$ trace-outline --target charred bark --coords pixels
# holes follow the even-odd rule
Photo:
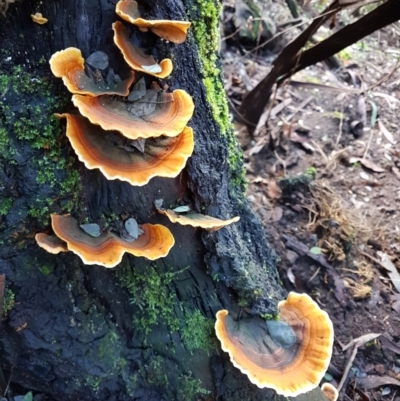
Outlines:
[[[242,162],[228,163],[228,136],[222,136],[208,105],[196,43],[191,32],[186,43],[178,46],[164,43],[151,35],[142,36],[157,58],[172,57],[175,72],[165,81],[171,89],[185,89],[195,100],[195,114],[190,123],[195,133],[195,150],[183,174],[175,179],[153,179],[145,187],[134,187],[120,181],[107,181],[100,172],[88,170],[78,161],[70,162],[73,152],[63,134],[56,138],[57,156],[51,153],[47,144],[25,135],[20,123],[45,132],[50,117],[45,112],[66,112],[72,109],[71,103],[53,105],[55,96],[70,100],[70,94],[50,73],[47,61],[54,52],[72,46],[80,48],[85,58],[95,50],[104,50],[110,57],[110,63],[122,76],[127,68],[112,40],[111,23],[118,19],[114,12],[116,0],[21,0],[9,6],[6,18],[0,17],[1,75],[9,79],[0,89],[0,132],[7,134],[0,159],[0,241],[0,274],[6,274],[6,298],[1,329],[1,368],[11,383],[10,390],[21,388],[44,394],[42,400],[191,400],[200,398],[226,400],[273,400],[273,391],[256,389],[237,369],[232,367],[226,355],[219,351],[212,333],[215,312],[222,308],[239,313],[239,304],[250,314],[274,314],[277,301],[285,297],[274,266],[274,255],[266,242],[260,223],[251,210],[243,194]],[[83,265],[78,257],[72,254],[51,255],[36,246],[33,236],[38,231],[50,232],[49,220],[37,217],[53,213],[64,213],[71,205],[74,201],[71,213],[81,221],[85,219],[105,226],[126,216],[133,216],[140,222],[160,223],[170,227],[177,243],[168,256],[156,263],[128,256],[114,269]],[[222,218],[240,215],[240,222],[212,234],[172,224],[154,210],[153,201],[162,197],[167,206],[181,200],[193,202],[196,210]],[[193,0],[141,1],[146,17],[165,19],[200,19],[200,3]],[[71,170],[78,172],[82,183],[80,194],[64,192]],[[44,160],[47,169],[61,157],[68,161],[63,168],[55,169],[53,182],[42,177]],[[49,21],[43,26],[35,25],[29,17],[39,10]],[[39,91],[43,85],[51,88],[50,93]]]

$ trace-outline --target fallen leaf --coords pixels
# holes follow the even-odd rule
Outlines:
[[[88,234],[92,237],[96,238],[100,236],[101,234],[100,228],[98,224],[92,223],[88,223],[90,224],[84,224],[80,225],[80,227],[84,232]]]
[[[135,101],[141,98],[145,95],[146,91],[146,83],[144,77],[143,77],[137,82],[136,82],[131,91],[128,97],[128,100],[131,101]]]
[[[400,171],[397,167],[393,166],[392,169],[392,171],[399,180],[400,178]]]
[[[389,339],[383,335],[382,334],[379,338],[380,341],[382,345],[382,347],[386,348],[399,355],[400,355],[400,346],[399,346]]]
[[[394,139],[392,134],[388,131],[384,125],[381,120],[378,120],[378,126],[380,131],[390,143],[394,143]]]
[[[133,218],[129,218],[125,223],[124,225],[126,230],[130,237],[131,237],[132,241],[136,240],[139,236],[143,234],[144,232],[138,225],[135,219]]]
[[[107,68],[109,63],[109,61],[108,57],[106,53],[102,51],[97,51],[93,53],[84,61],[92,67],[96,69],[103,70]]]
[[[367,159],[354,157],[351,157],[349,160],[350,163],[353,164],[358,162],[362,164],[365,167],[373,171],[374,172],[378,172],[378,173],[387,171],[385,169],[379,166],[373,162]],[[363,179],[369,179],[369,177],[367,178],[365,178],[362,176]],[[361,175],[363,173],[360,173],[360,177]]]
[[[388,274],[394,286],[399,293],[400,293],[400,275],[396,267],[391,261],[389,257],[386,253],[378,251],[380,252],[376,253],[381,257],[381,261],[379,264],[383,267],[388,270]]]
[[[154,204],[157,209],[162,208],[163,203],[163,199],[156,199],[154,202]]]
[[[281,189],[277,183],[275,179],[276,178],[270,177],[267,184],[266,195],[271,199],[279,199],[281,196]]]
[[[369,333],[354,339],[347,344],[343,346],[342,345],[342,350],[345,351],[354,345],[357,349],[358,348],[366,343],[371,341],[381,336],[381,333]]]
[[[160,65],[159,64],[156,64],[152,65],[142,65],[141,68],[146,71],[153,73],[158,73],[162,72],[162,69]]]
[[[137,101],[131,103],[127,103],[126,107],[128,111],[138,117],[143,117],[152,113],[155,111],[158,104],[161,104],[158,97],[160,93],[156,90],[149,89],[143,97]]]
[[[309,252],[315,255],[320,255],[322,253],[321,248],[317,247],[314,247],[310,248]]]
[[[172,209],[174,212],[179,213],[185,213],[191,211],[190,206],[186,205],[182,206],[181,206],[174,208],[176,209]]]
[[[289,280],[292,284],[295,284],[295,278],[292,268],[289,268],[287,272],[287,276]]]
[[[283,213],[283,209],[282,208],[277,206],[273,210],[271,217],[274,222],[278,222],[282,217]]]
[[[361,378],[357,378],[356,381],[357,386],[358,386],[366,390],[374,389],[374,388],[387,385],[393,385],[400,386],[400,381],[393,378],[389,376],[382,376],[373,375]]]
[[[142,153],[144,153],[146,140],[147,139],[141,138],[134,140],[130,142],[130,145],[134,147]]]

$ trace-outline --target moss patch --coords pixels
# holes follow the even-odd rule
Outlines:
[[[174,306],[176,302],[175,295],[170,292],[168,287],[176,273],[164,272],[159,272],[155,264],[148,266],[142,271],[136,268],[133,268],[127,264],[120,264],[118,271],[118,275],[122,284],[127,288],[131,296],[130,302],[138,307],[138,310],[133,317],[133,321],[135,326],[144,332],[145,336],[152,330],[153,326],[160,323],[160,319],[166,324],[170,332],[178,331],[179,325],[179,321],[174,310]]]
[[[40,226],[48,222],[48,215],[53,211],[70,212],[77,200],[77,196],[80,190],[80,179],[77,171],[73,168],[76,158],[65,144],[65,139],[59,120],[53,115],[64,108],[67,100],[54,94],[55,90],[52,85],[47,79],[47,65],[43,73],[29,73],[20,66],[5,70],[0,66],[0,132],[0,166],[18,166],[17,170],[25,174],[35,174],[37,188],[31,187],[30,191],[37,194],[35,198],[28,201],[30,206],[28,216],[38,220]],[[3,215],[8,213],[2,200],[0,207]],[[14,174],[12,168],[8,174]],[[44,67],[37,66],[39,71]]]
[[[10,310],[13,308],[15,301],[15,295],[13,291],[11,289],[7,288],[6,288],[4,292],[3,307],[3,319],[6,319]]]
[[[202,66],[203,82],[206,92],[207,102],[210,108],[214,120],[219,127],[222,136],[227,143],[228,153],[228,162],[231,173],[231,177],[230,181],[232,185],[244,192],[246,188],[246,184],[245,173],[242,160],[242,153],[235,137],[233,127],[230,121],[228,105],[222,80],[220,67],[217,54],[219,33],[218,30],[218,21],[221,10],[221,6],[219,2],[215,0],[196,0],[197,6],[189,9],[189,17],[192,22],[192,30],[197,44],[199,57]]]
[[[185,322],[184,326],[181,330],[181,337],[184,344],[188,351],[192,353],[193,350],[199,349],[204,350],[207,352],[217,348],[214,333],[214,320],[204,317],[198,309],[191,313],[186,312],[184,322]]]

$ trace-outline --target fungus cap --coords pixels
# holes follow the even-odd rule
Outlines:
[[[53,254],[57,254],[61,252],[67,252],[68,250],[66,242],[65,242],[56,236],[52,235],[48,235],[43,233],[38,233],[35,237],[37,244],[48,252]]]
[[[152,55],[145,55],[136,47],[130,42],[128,32],[125,26],[121,22],[117,21],[112,26],[114,33],[114,42],[121,51],[126,62],[133,70],[138,71],[160,78],[165,78],[171,74],[173,67],[171,59],[164,59],[158,64]]]
[[[120,132],[124,136],[131,139],[157,137],[162,135],[169,136],[176,136],[182,132],[193,114],[194,106],[192,98],[185,91],[178,89],[171,93],[160,92],[157,101],[157,106],[155,110],[146,115],[139,113],[135,114],[135,106],[140,104],[140,100],[136,102],[127,102],[121,99],[108,96],[91,97],[75,95],[71,98],[74,104],[79,110],[81,114],[89,119],[91,123],[99,125],[105,130],[115,130]]]
[[[189,225],[193,227],[197,227],[205,229],[209,231],[216,231],[228,225],[240,220],[239,216],[230,219],[224,220],[201,214],[193,212],[189,212],[184,214],[179,214],[171,210],[167,209],[157,208],[158,212],[167,216],[172,223],[178,223],[182,225]]]
[[[187,31],[191,24],[190,22],[186,21],[156,20],[148,20],[140,18],[140,15],[138,9],[138,5],[136,1],[128,0],[120,0],[116,6],[116,13],[124,20],[136,26],[141,30],[145,30],[150,29],[153,33],[162,38],[177,44],[183,43],[186,39]]]
[[[59,51],[53,54],[49,61],[52,73],[58,78],[62,78],[65,85],[71,93],[92,96],[97,96],[107,94],[111,95],[111,94],[123,96],[127,96],[129,93],[129,89],[135,78],[134,72],[131,70],[129,78],[123,81],[112,84],[107,84],[102,80],[95,82],[86,75],[84,69],[84,59],[79,49],[72,47]]]
[[[328,383],[324,383],[321,387],[321,390],[325,397],[330,401],[337,401],[339,395],[337,390],[332,384]]]
[[[41,13],[34,13],[36,14],[31,14],[31,17],[33,21],[34,22],[41,25],[47,23],[48,21],[49,20],[44,17],[43,17]]]
[[[142,186],[148,183],[150,179],[156,176],[165,177],[176,177],[184,167],[194,148],[193,130],[187,126],[179,136],[172,137],[152,138],[146,140],[143,153],[136,151],[132,152],[120,147],[111,146],[107,139],[108,132],[104,132],[99,126],[93,125],[86,119],[78,115],[62,114],[67,120],[67,127],[66,134],[79,159],[89,169],[99,168],[108,180],[117,179],[128,182],[132,185]]]
[[[69,215],[53,215],[51,217],[53,231],[62,240],[66,242],[68,249],[80,257],[85,265],[91,265],[95,264],[110,268],[115,266],[121,262],[124,253],[126,252],[135,256],[142,256],[148,259],[153,260],[166,256],[171,248],[174,244],[174,239],[171,233],[166,227],[159,225],[144,224],[139,227],[145,232],[134,241],[130,242],[124,240],[112,233],[104,233],[95,238],[85,233],[79,226],[78,222]]]
[[[265,321],[256,317],[247,318],[236,321],[231,318],[226,310],[222,310],[217,313],[217,320],[215,326],[217,336],[221,343],[221,348],[230,355],[231,362],[243,373],[247,375],[250,381],[260,388],[273,388],[278,394],[293,397],[311,390],[318,386],[328,367],[332,353],[333,341],[333,327],[328,315],[306,294],[298,294],[291,292],[286,301],[279,302],[278,307],[280,319],[289,325],[296,335],[296,340],[294,344],[286,348],[277,345],[268,333]]]

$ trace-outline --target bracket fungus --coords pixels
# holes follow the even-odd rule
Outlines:
[[[43,233],[38,233],[35,237],[37,244],[48,252],[53,254],[57,254],[61,252],[67,252],[68,250],[67,243],[62,240],[56,236],[52,235],[48,235]]]
[[[321,387],[321,390],[325,397],[330,401],[337,401],[339,395],[337,390],[332,384],[328,383],[324,383]]]
[[[120,0],[116,6],[116,13],[124,20],[138,27],[140,30],[145,32],[149,29],[158,36],[173,43],[180,44],[186,40],[187,32],[191,24],[190,22],[186,21],[156,20],[150,20],[142,19],[139,13],[137,1],[127,0]]]
[[[49,61],[51,70],[54,76],[58,78],[62,78],[65,85],[71,93],[92,96],[107,95],[114,95],[127,96],[129,93],[129,88],[135,79],[135,75],[133,71],[130,72],[129,78],[120,82],[111,81],[106,83],[103,79],[94,80],[85,74],[85,61],[79,49],[72,47],[59,51],[52,55]]]
[[[306,294],[298,294],[291,292],[286,301],[279,302],[278,307],[280,320],[289,326],[295,335],[293,341],[278,344],[274,338],[279,336],[275,333],[269,331],[263,319],[256,317],[250,317],[236,321],[228,315],[228,310],[222,310],[218,312],[215,327],[217,336],[221,343],[222,350],[228,353],[231,361],[242,373],[246,374],[251,382],[260,388],[272,388],[280,395],[293,397],[311,390],[318,386],[328,367],[332,353],[333,341],[333,326],[326,312],[322,311],[316,303]]]
[[[142,256],[148,259],[153,260],[166,256],[174,244],[174,239],[171,233],[166,227],[159,225],[144,224],[139,227],[144,231],[135,241],[129,242],[124,240],[112,233],[104,233],[95,238],[84,232],[79,226],[78,221],[69,215],[53,215],[51,217],[53,231],[59,239],[65,242],[68,250],[79,256],[85,265],[101,265],[105,267],[113,267],[120,263],[125,252],[137,256]],[[42,240],[42,236],[36,236],[37,240]],[[47,250],[43,245],[38,242],[40,246]]]
[[[165,78],[171,74],[173,67],[171,59],[165,59],[158,63],[156,61],[153,56],[144,54],[142,50],[132,44],[129,39],[128,31],[124,25],[118,21],[112,24],[112,26],[114,33],[114,42],[121,51],[126,62],[133,70],[142,72],[160,78]]]
[[[156,104],[156,107],[150,110],[146,110],[146,102],[141,100],[133,102],[129,102],[122,99],[108,96],[90,97],[78,95],[73,95],[72,100],[74,104],[79,110],[81,114],[89,119],[91,123],[99,125],[105,130],[115,130],[120,132],[124,136],[131,139],[157,137],[162,135],[169,136],[176,136],[182,132],[193,114],[194,106],[192,98],[185,91],[178,89],[171,93],[163,92],[158,92]]]
[[[180,214],[174,211],[169,209],[165,209],[157,207],[157,211],[163,215],[167,216],[172,223],[178,223],[182,225],[189,225],[196,228],[201,228],[205,229],[209,231],[216,231],[228,225],[240,220],[239,216],[230,219],[224,220],[201,214],[194,212],[189,212],[184,214]]]
[[[38,13],[32,14],[31,15],[32,21],[38,24],[42,25],[48,22],[48,19],[44,18],[42,14],[37,12]]]
[[[128,182],[132,185],[146,185],[150,179],[156,176],[167,177],[176,177],[184,167],[194,148],[193,130],[187,126],[179,136],[152,138],[146,140],[143,153],[133,148],[128,150],[122,146],[112,146],[109,142],[108,137],[111,133],[105,132],[98,126],[90,124],[88,120],[79,115],[63,114],[57,116],[67,118],[67,127],[66,134],[79,159],[83,162],[88,169],[98,168],[108,180],[119,179]],[[116,139],[123,138],[119,134],[115,133]]]

